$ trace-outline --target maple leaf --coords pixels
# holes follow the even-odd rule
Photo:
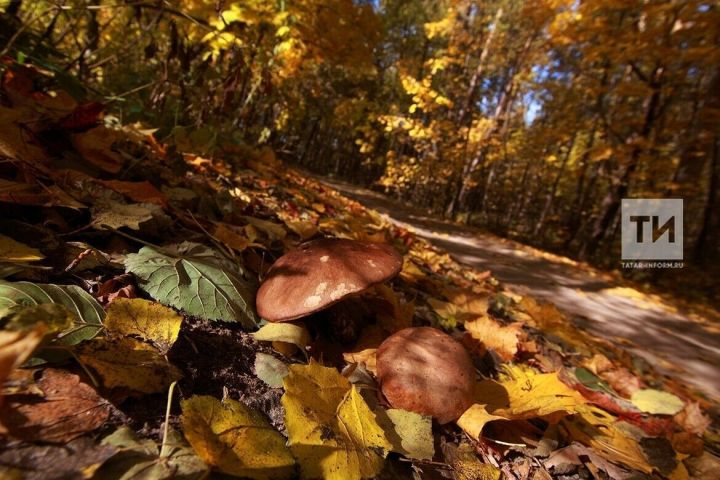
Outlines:
[[[471,338],[496,352],[501,359],[505,361],[512,361],[518,350],[518,344],[521,338],[523,322],[516,322],[507,326],[502,326],[497,322],[486,316],[482,316],[464,323],[464,328]]]
[[[559,417],[584,411],[587,402],[580,393],[564,384],[560,379],[557,372],[542,374],[528,367],[520,365],[507,365],[500,381],[484,380],[477,385],[475,396],[476,403],[467,410],[457,421],[458,425],[475,438],[479,438],[485,425],[490,421],[503,420],[521,420],[539,417],[544,417],[555,420]]]

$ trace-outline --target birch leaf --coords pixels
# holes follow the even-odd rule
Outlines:
[[[109,332],[121,335],[138,337],[154,346],[164,355],[168,352],[178,337],[183,318],[173,310],[158,303],[138,298],[133,299],[117,298],[112,302],[108,308],[105,324]]]
[[[302,478],[323,478],[327,480],[356,480],[375,476],[381,471],[386,454],[392,447],[377,422],[375,416],[358,392],[348,381],[333,368],[324,367],[312,361],[309,365],[290,365],[290,374],[284,380],[285,392],[281,400],[285,410],[290,448],[300,464]]]
[[[258,412],[239,402],[229,399],[222,401],[209,396],[195,396],[181,402],[183,430],[188,441],[199,456],[207,463],[227,474],[259,480],[279,480],[289,478],[293,475],[295,462],[286,446],[284,437],[270,426],[267,420]]]

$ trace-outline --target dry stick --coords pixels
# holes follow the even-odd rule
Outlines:
[[[106,225],[102,225],[103,229],[112,231],[112,232],[120,235],[137,242],[149,247],[162,251],[162,247],[152,243],[143,240]]]
[[[177,381],[173,381],[169,387],[168,395],[163,436],[159,457],[162,458],[168,456],[169,452],[166,453],[167,446],[167,440],[169,429],[169,419],[171,411],[172,401],[174,391]]]

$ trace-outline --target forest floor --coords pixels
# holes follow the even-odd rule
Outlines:
[[[567,258],[545,252],[514,241],[502,238],[481,230],[445,220],[376,192],[333,179],[316,177],[320,181],[386,216],[390,221],[413,232],[448,252],[456,260],[478,269],[491,271],[493,275],[514,291],[552,302],[571,319],[576,326],[612,341],[643,358],[660,371],[691,384],[716,400],[720,397],[720,325],[695,313],[691,313],[656,295],[644,293],[611,273],[604,272]]]

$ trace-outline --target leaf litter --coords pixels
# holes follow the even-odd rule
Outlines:
[[[98,107],[81,128],[57,123],[66,151],[42,151],[41,131],[23,131],[25,142],[10,142],[2,155],[13,160],[1,170],[0,201],[10,208],[0,224],[0,379],[4,381],[0,406],[0,472],[12,478],[204,478],[211,471],[252,478],[380,478],[445,475],[458,479],[539,478],[628,478],[640,474],[673,479],[710,478],[718,462],[720,439],[712,414],[717,404],[682,385],[658,375],[618,347],[574,327],[556,307],[505,290],[490,274],[459,265],[447,254],[325,186],[283,166],[270,149],[219,147],[214,158],[175,153],[138,126],[106,126]],[[304,241],[332,237],[389,243],[405,257],[400,276],[355,298],[357,322],[348,324],[356,341],[346,344],[333,340],[326,329],[348,316],[316,322],[312,317],[288,323],[266,323],[254,310],[255,291],[272,262]],[[440,425],[430,417],[391,406],[376,379],[376,350],[388,336],[411,326],[427,326],[447,332],[470,353],[476,373],[474,403],[454,422]],[[11,90],[5,117],[32,121],[31,109],[46,93]],[[62,103],[62,118],[89,111],[67,97]],[[4,75],[27,68],[15,64]]]

